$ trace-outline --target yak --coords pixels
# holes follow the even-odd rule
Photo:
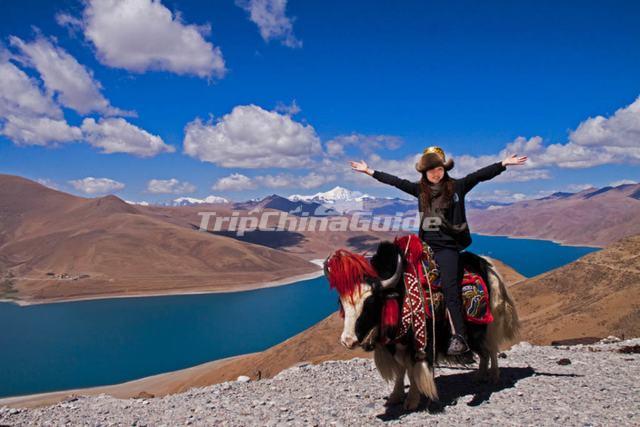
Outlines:
[[[364,256],[340,249],[331,254],[324,262],[324,272],[331,287],[336,289],[339,295],[340,312],[344,322],[340,343],[350,350],[359,345],[366,351],[374,351],[374,362],[382,378],[395,385],[385,405],[404,403],[404,408],[408,410],[416,409],[423,394],[433,402],[438,402],[438,393],[434,378],[433,367],[438,362],[467,365],[475,361],[472,356],[446,356],[446,345],[452,331],[443,309],[434,311],[427,323],[427,349],[421,356],[417,353],[412,335],[415,331],[411,330],[403,337],[394,340],[400,325],[400,309],[406,302],[403,278],[407,268],[407,259],[395,242],[382,241],[369,262]],[[489,258],[463,250],[460,261],[465,268],[480,275],[485,282],[489,292],[489,306],[494,320],[487,324],[476,324],[467,322],[468,342],[472,352],[480,357],[476,380],[499,381],[498,350],[501,344],[515,339],[518,334],[519,322],[515,304],[508,292],[503,279]],[[404,381],[405,372],[409,378],[410,386],[406,397]]]

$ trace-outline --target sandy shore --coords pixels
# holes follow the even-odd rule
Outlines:
[[[248,291],[273,287],[286,285],[300,281],[307,280],[319,277],[324,274],[322,268],[314,272],[292,276],[285,278],[271,281],[255,283],[239,284],[232,286],[222,286],[216,289],[198,290],[193,291],[177,290],[176,291],[168,290],[160,292],[142,293],[138,293],[130,292],[118,294],[98,294],[86,297],[58,298],[39,300],[26,300],[0,299],[0,302],[8,302],[23,306],[54,303],[117,298],[133,298],[178,295],[207,294],[214,293],[228,293]],[[318,264],[318,260],[312,260],[313,264]]]
[[[249,357],[258,353],[248,353],[212,361],[191,367],[169,372],[165,372],[125,382],[121,383],[83,388],[79,388],[8,397],[0,398],[0,406],[25,407],[36,407],[50,405],[62,401],[71,396],[108,394],[114,397],[124,399],[131,398],[141,393],[145,393],[149,390],[162,393],[166,391],[175,392],[176,384],[184,384],[183,388],[179,386],[180,391],[185,391],[191,388],[190,382],[209,371],[218,368],[223,368],[239,359]]]

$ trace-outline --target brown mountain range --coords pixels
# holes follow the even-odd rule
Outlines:
[[[218,290],[236,290],[246,286],[284,279],[303,274],[317,274],[319,267],[295,255],[263,246],[190,229],[150,215],[114,196],[89,199],[69,195],[16,176],[0,175],[0,267],[4,276],[3,284],[5,296],[27,301],[69,299],[87,297]]]
[[[629,338],[640,336],[640,300],[637,295],[640,288],[640,234],[623,239],[608,246],[602,250],[590,253],[569,264],[514,284],[510,290],[517,303],[524,332],[522,338],[527,341],[538,344],[549,344],[553,341],[587,337],[606,337],[610,335]]]
[[[640,234],[640,184],[626,184],[615,187],[592,188],[576,193],[558,193],[536,200],[526,200],[495,209],[469,209],[467,214],[470,227],[473,232],[494,235],[503,235],[515,237],[527,237],[557,241],[561,243],[601,247],[625,237]]]
[[[319,266],[308,261],[320,258],[339,247],[362,251],[373,248],[382,239],[389,238],[392,234],[379,232],[275,231],[258,231],[239,236],[232,232],[200,232],[201,211],[214,211],[218,216],[230,215],[233,207],[227,204],[199,206],[169,207],[131,205],[113,195],[96,198],[84,198],[57,191],[25,178],[9,175],[0,175],[0,299],[9,299],[23,303],[47,302],[87,298],[198,292],[214,292],[244,290],[298,280],[320,274]],[[273,216],[268,223],[273,226],[277,220]],[[282,213],[287,217],[301,218]]]

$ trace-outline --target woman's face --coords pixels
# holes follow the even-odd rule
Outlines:
[[[444,168],[441,166],[440,166],[427,170],[426,174],[428,179],[431,183],[436,184],[440,182],[444,175]]]

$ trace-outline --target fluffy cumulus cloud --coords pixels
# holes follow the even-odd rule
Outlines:
[[[260,175],[251,178],[239,173],[235,173],[219,179],[212,187],[213,190],[226,191],[239,191],[259,188],[303,188],[307,189],[316,188],[326,183],[334,181],[335,177],[331,175],[321,174],[312,172],[305,175],[299,176],[287,173]]]
[[[313,157],[322,153],[320,141],[313,127],[294,121],[290,116],[267,110],[255,105],[238,106],[215,123],[204,123],[199,118],[187,124],[183,143],[184,153],[197,159],[225,167],[258,168],[274,167],[285,168],[296,168],[312,166]]]
[[[222,51],[204,38],[210,34],[210,26],[188,24],[183,21],[179,13],[174,14],[158,0],[87,0],[81,19],[63,13],[57,16],[58,23],[80,28],[84,33],[85,38],[95,46],[98,59],[107,66],[126,69],[135,72],[143,72],[149,70],[161,70],[181,74],[189,74],[201,77],[222,77],[226,71]]]
[[[86,177],[86,178],[75,180],[70,180],[69,182],[76,190],[89,195],[104,194],[121,190],[126,186],[123,183],[107,178]]]
[[[340,135],[326,142],[325,146],[328,155],[335,157],[345,156],[345,149],[350,146],[354,147],[359,151],[366,154],[370,154],[375,150],[385,149],[394,150],[400,147],[403,142],[400,137],[391,135],[368,135],[357,133],[353,133],[348,135]]]
[[[102,153],[126,153],[135,155],[141,157],[151,157],[163,152],[175,152],[175,147],[165,144],[161,138],[133,125],[122,118],[104,118],[97,121],[92,118],[85,118],[82,123],[81,127],[84,139],[91,145],[102,149]]]
[[[178,194],[191,193],[195,191],[196,187],[192,184],[188,182],[182,182],[175,178],[172,178],[167,180],[153,179],[148,182],[147,187],[147,191],[151,193],[158,194]]]
[[[261,175],[254,178],[254,180],[260,187],[275,188],[302,188],[309,189],[318,187],[324,184],[335,180],[335,176],[313,172],[312,172],[305,175],[299,176],[286,173],[271,175]]]
[[[0,130],[0,134],[12,140],[17,145],[39,145],[43,146],[79,140],[83,137],[80,129],[69,125],[65,120],[53,119],[46,117],[31,117],[23,116],[9,115],[4,118],[4,124]]]
[[[577,129],[570,134],[570,140],[574,143],[583,146],[626,147],[640,147],[640,96],[634,102],[623,108],[618,109],[611,117],[607,118],[600,115],[586,120],[579,125]]]
[[[51,97],[40,88],[38,81],[30,77],[9,60],[8,53],[4,57],[0,56],[0,116],[6,116],[11,114],[25,116],[45,116],[53,118],[62,118],[63,114],[61,110]]]
[[[83,115],[95,112],[107,115],[130,115],[131,113],[112,107],[109,102],[101,93],[101,84],[94,79],[92,73],[82,65],[71,55],[48,39],[40,36],[31,42],[26,42],[12,35],[10,42],[20,53],[19,59],[24,63],[36,69],[42,78],[48,91],[57,95],[57,101],[63,105],[74,110]]]
[[[81,138],[81,131],[76,127],[71,126],[64,120],[62,111],[50,94],[41,88],[40,84],[36,79],[32,78],[10,61],[10,54],[3,50],[0,54],[0,135],[4,136],[11,140],[18,145],[43,145],[56,144],[74,141]]]
[[[252,189],[256,188],[256,183],[249,178],[245,175],[238,173],[234,173],[228,176],[218,179],[216,183],[212,187],[213,190],[226,191],[240,191],[245,190]]]
[[[241,7],[249,13],[249,19],[257,25],[260,33],[264,41],[279,40],[284,45],[293,48],[302,47],[302,41],[296,38],[293,32],[293,19],[286,16],[286,10],[287,0],[236,0],[236,4]]]
[[[543,191],[533,195],[528,195],[521,192],[514,192],[507,190],[498,189],[488,192],[475,192],[469,195],[469,200],[473,200],[487,202],[491,202],[512,203],[524,200],[539,198],[551,194],[547,191]]]

